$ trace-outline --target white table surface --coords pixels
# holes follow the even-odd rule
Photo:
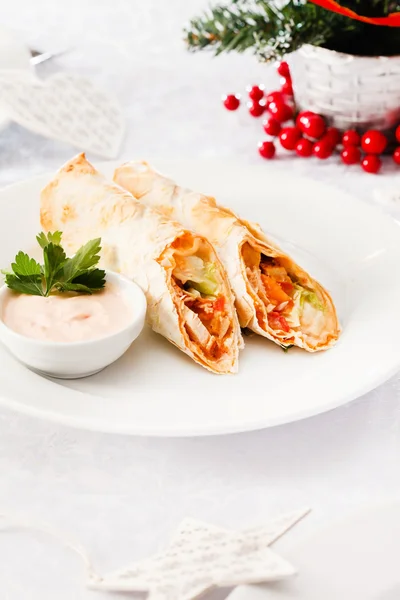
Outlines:
[[[233,436],[185,440],[131,438],[77,431],[0,409],[0,509],[45,522],[78,538],[90,553],[98,571],[108,571],[145,556],[164,543],[182,518],[189,515],[233,528],[260,523],[276,513],[311,505],[313,513],[288,536],[292,542],[362,505],[400,498],[400,474],[398,466],[400,451],[400,380],[397,376],[377,390],[341,409],[301,422],[261,432]],[[87,76],[116,93],[127,115],[128,130],[120,158],[143,157],[230,158],[282,170],[282,178],[297,172],[332,183],[361,196],[367,202],[374,202],[374,189],[394,188],[400,180],[392,168],[377,178],[339,164],[336,158],[325,163],[286,157],[264,164],[255,151],[261,132],[261,123],[244,112],[229,113],[221,108],[220,97],[223,92],[243,91],[247,83],[265,81],[272,90],[278,80],[273,70],[249,56],[228,55],[214,60],[209,54],[187,54],[181,41],[181,25],[207,3],[202,0],[71,0],[64,2],[14,0],[2,9],[2,24],[18,29],[28,42],[50,49],[68,47],[74,51],[42,67],[43,74],[64,68]],[[47,538],[16,534],[0,534],[0,586],[9,592],[9,600],[70,600],[103,597],[83,590],[81,565],[73,555]],[[75,152],[63,144],[45,140],[14,125],[0,133],[0,187],[57,167]]]

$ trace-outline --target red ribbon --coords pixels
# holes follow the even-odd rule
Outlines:
[[[311,2],[333,12],[346,16],[350,18],[371,24],[385,26],[400,27],[400,12],[390,14],[386,17],[368,17],[360,15],[348,8],[342,6],[334,0],[310,0]]]

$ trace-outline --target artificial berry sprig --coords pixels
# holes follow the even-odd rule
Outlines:
[[[340,155],[343,163],[347,165],[360,164],[361,160],[361,152],[357,146],[350,145],[344,147]]]
[[[223,103],[226,109],[232,111],[236,110],[239,108],[240,102],[240,96],[236,94],[231,94],[223,96]]]
[[[313,153],[317,158],[322,159],[327,159],[333,154],[334,148],[329,138],[326,139],[322,138],[314,144],[313,149]]]
[[[265,109],[265,103],[266,102],[253,100],[248,103],[248,109],[251,116],[255,117],[259,117],[264,113]]]
[[[282,61],[277,67],[277,73],[282,77],[286,79],[291,79],[290,70],[288,63],[284,61]]]
[[[342,143],[343,147],[359,146],[361,139],[359,134],[354,130],[348,130],[346,131],[345,131],[342,137]]]
[[[301,138],[302,134],[299,128],[295,126],[296,127],[286,127],[282,129],[279,135],[279,140],[282,147],[288,150],[295,150],[297,143]]]
[[[276,150],[274,143],[270,141],[263,141],[265,142],[260,142],[258,145],[258,149],[259,153],[263,158],[267,159],[271,159],[274,157]]]
[[[304,157],[309,157],[312,155],[313,151],[313,142],[310,140],[306,138],[301,138],[297,143],[295,149],[296,152],[299,156]]]
[[[270,135],[274,137],[278,136],[281,130],[281,124],[279,121],[272,117],[269,118],[263,122],[264,131],[269,135]]]
[[[328,159],[341,144],[339,151],[341,160],[346,165],[360,165],[363,170],[368,173],[378,173],[383,165],[379,157],[386,149],[389,140],[383,133],[377,130],[369,130],[361,136],[356,130],[352,129],[346,131],[342,134],[336,127],[328,127],[324,117],[309,110],[300,112],[295,119],[295,107],[292,82],[288,63],[282,61],[276,69],[280,77],[281,89],[266,93],[263,85],[253,85],[247,88],[249,100],[247,106],[250,115],[257,118],[267,113],[267,118],[263,120],[263,128],[266,133],[280,143],[285,150],[295,152],[300,157],[306,158],[313,156],[323,160]],[[276,146],[273,140],[266,140],[258,144],[258,153],[265,159],[275,158]],[[237,110],[240,105],[240,94],[230,94],[223,97],[224,106],[231,111]],[[393,161],[400,166],[400,145],[392,153]],[[400,143],[400,124],[396,131],[396,140]]]
[[[319,140],[324,134],[326,130],[326,125],[325,120],[321,116],[314,113],[310,111],[300,112],[295,122],[303,134],[310,138]]]
[[[272,101],[267,105],[267,109],[272,116],[280,123],[285,123],[293,117],[293,110],[283,99],[279,100]]]
[[[386,148],[387,144],[387,139],[385,135],[379,131],[375,130],[369,130],[362,136],[361,141],[361,146],[363,151],[369,154],[373,154],[378,155],[383,153]]]
[[[400,146],[396,148],[393,153],[393,159],[396,164],[400,165]]]
[[[324,137],[330,140],[332,145],[335,147],[340,143],[341,137],[340,131],[337,128],[333,127],[328,127],[325,132]]]
[[[374,174],[378,173],[381,168],[382,164],[382,162],[380,158],[375,154],[368,154],[370,155],[365,155],[361,163],[361,165],[364,171],[368,173]]]
[[[395,163],[399,165],[400,165],[400,146],[398,146],[394,151],[392,156]],[[399,125],[396,130],[395,134],[397,142],[399,142],[400,144],[400,125]]]
[[[249,98],[254,101],[259,101],[263,99],[264,95],[264,86],[261,86],[255,85],[247,89]]]

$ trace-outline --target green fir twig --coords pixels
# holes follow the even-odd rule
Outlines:
[[[185,37],[189,50],[194,51],[210,49],[217,55],[226,52],[234,51],[238,52],[251,51],[262,61],[276,60],[306,44],[321,46],[340,51],[363,55],[385,55],[400,54],[400,28],[375,26],[351,19],[324,9],[306,0],[289,0],[278,8],[276,0],[232,0],[214,6],[201,15],[192,19],[185,31]],[[348,0],[344,5],[366,16],[384,16],[391,12],[400,11],[400,2],[389,0]]]

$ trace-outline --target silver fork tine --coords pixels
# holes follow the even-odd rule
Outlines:
[[[57,56],[59,56],[64,54],[69,51],[68,50],[64,50],[52,52],[41,52],[37,50],[32,49],[31,52],[31,57],[30,62],[32,65],[36,65],[40,64]]]

